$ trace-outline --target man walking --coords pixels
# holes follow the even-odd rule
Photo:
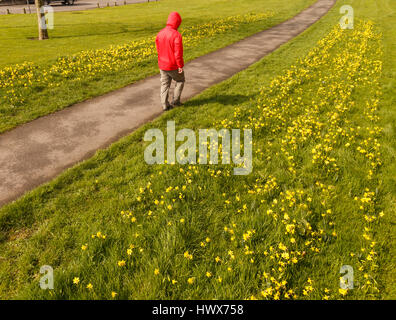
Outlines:
[[[161,103],[164,110],[169,110],[174,106],[178,106],[182,105],[180,101],[181,94],[184,86],[185,79],[183,67],[184,67],[183,52],[182,36],[177,30],[182,21],[180,14],[176,12],[171,12],[167,21],[166,27],[159,32],[156,38],[156,46],[158,54],[158,64],[160,69],[161,81]],[[172,80],[176,81],[176,86],[175,86],[173,102],[170,104],[168,100],[169,90]]]

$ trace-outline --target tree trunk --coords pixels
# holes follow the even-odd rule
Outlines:
[[[39,40],[44,40],[49,38],[48,33],[48,29],[47,31],[45,20],[45,13],[41,11],[41,9],[44,4],[44,0],[35,0],[36,9],[37,13],[38,22]]]

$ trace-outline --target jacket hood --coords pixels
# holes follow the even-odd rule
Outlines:
[[[177,30],[180,25],[182,21],[180,14],[177,12],[171,12],[169,15],[167,22],[167,26],[173,27],[172,28]]]

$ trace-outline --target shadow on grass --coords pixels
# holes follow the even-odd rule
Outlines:
[[[206,104],[211,104],[216,103],[224,105],[228,105],[233,106],[241,104],[249,100],[255,96],[255,94],[249,95],[234,94],[228,95],[221,94],[219,95],[191,100],[192,101],[187,101],[184,103],[184,107],[202,106]]]

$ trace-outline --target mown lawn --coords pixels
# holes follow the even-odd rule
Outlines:
[[[0,210],[0,298],[81,299],[203,299],[395,299],[394,270],[394,225],[396,188],[394,85],[395,63],[394,5],[389,1],[371,2],[356,0],[347,2],[355,8],[355,29],[342,31],[338,27],[340,0],[331,12],[301,35],[253,66],[191,100],[182,107],[169,112],[54,180]],[[148,128],[159,128],[164,132],[168,120],[175,120],[177,128],[253,128],[253,172],[245,177],[232,175],[233,165],[147,165],[142,157],[147,144],[142,138]],[[38,285],[41,265],[51,265],[55,271],[55,290],[42,291]],[[340,292],[340,268],[349,264],[354,270],[354,289]]]
[[[179,11],[183,19],[181,30],[184,36],[186,61],[223,47],[247,36],[275,25],[293,16],[314,2],[314,0],[296,0],[291,4],[287,1],[204,0],[183,1],[179,0],[164,0],[164,1],[84,11],[56,13],[54,19],[54,29],[50,31],[50,39],[42,42],[29,39],[36,36],[37,30],[35,15],[1,15],[0,20],[0,29],[4,31],[0,35],[0,133],[26,122],[95,96],[103,94],[152,75],[158,73],[154,40],[156,33],[165,26],[168,14],[172,11]]]

